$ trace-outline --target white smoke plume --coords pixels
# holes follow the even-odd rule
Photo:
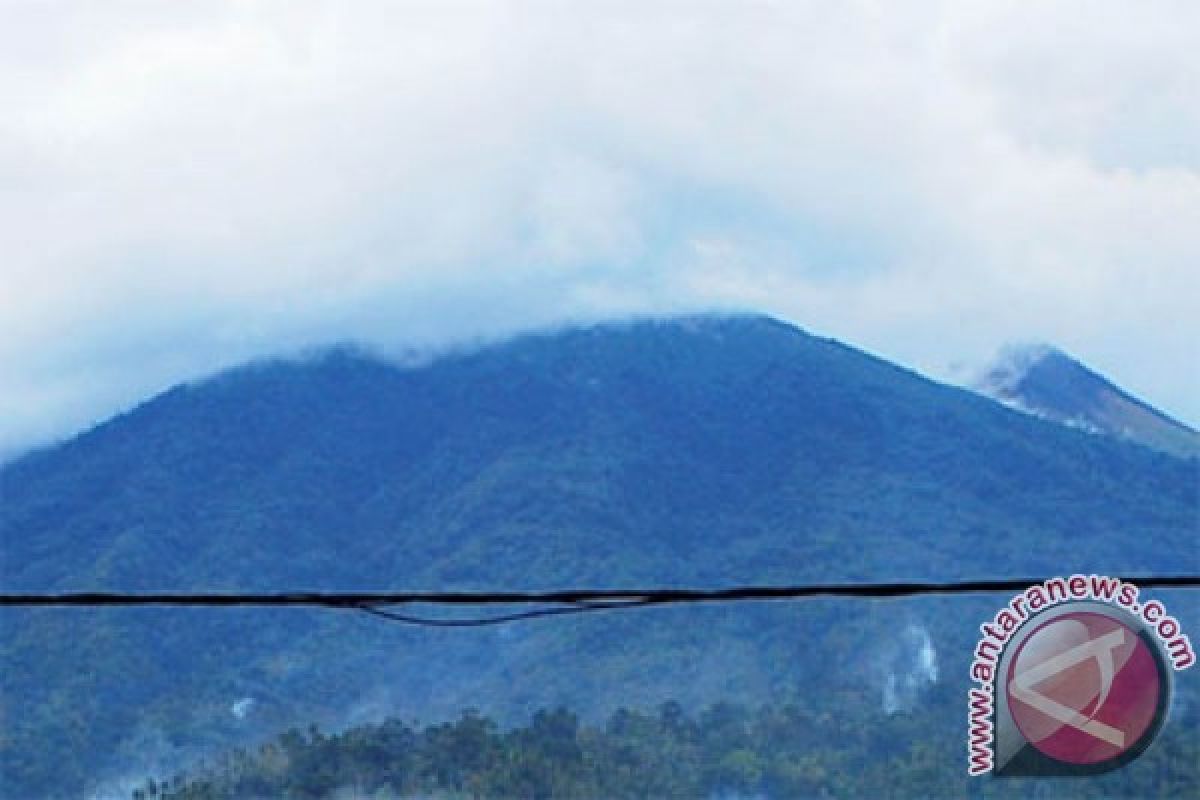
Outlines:
[[[912,709],[922,690],[936,683],[938,678],[937,655],[931,638],[923,625],[914,623],[906,626],[899,636],[883,649],[879,663],[883,674],[881,706],[884,712],[889,715]]]
[[[246,718],[256,704],[256,700],[252,697],[247,696],[238,700],[231,705],[230,710],[234,717],[240,720]]]

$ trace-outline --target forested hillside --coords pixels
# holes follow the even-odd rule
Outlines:
[[[130,795],[133,800],[249,800],[261,798],[487,798],[631,800],[642,798],[820,797],[967,796],[1182,798],[1196,791],[1196,763],[1200,762],[1200,719],[1194,709],[1180,716],[1148,754],[1119,772],[1083,780],[969,780],[957,764],[962,748],[955,729],[935,721],[959,708],[960,697],[943,689],[928,696],[921,712],[881,717],[850,708],[838,713],[808,711],[793,703],[778,703],[753,710],[722,703],[692,714],[672,701],[649,713],[620,709],[600,725],[586,725],[565,708],[538,711],[527,724],[507,730],[473,711],[453,722],[416,728],[397,718],[331,735],[314,728],[287,732],[253,750],[232,752],[198,774],[150,778]]]
[[[5,591],[90,590],[512,589],[1011,577],[1076,571],[1129,575],[1197,570],[1197,464],[1041,421],[764,317],[736,316],[648,321],[544,333],[404,366],[346,348],[308,359],[256,364],[169,391],[63,445],[33,454],[0,469],[0,580]],[[806,713],[820,713],[834,696],[859,715],[910,707],[934,679],[916,680],[901,702],[885,702],[887,681],[913,672],[914,640],[928,639],[942,666],[938,680],[962,689],[974,630],[999,598],[892,603],[823,601],[648,611],[465,632],[413,630],[348,612],[168,609],[4,610],[0,678],[5,718],[0,761],[7,797],[39,797],[160,771],[312,721],[330,729],[395,715],[437,722],[473,706],[504,724],[520,723],[538,708],[562,704],[592,723],[623,707],[651,708],[671,698],[695,710],[726,699],[754,706],[804,688]],[[1197,618],[1195,603],[1180,597],[1174,610],[1185,623]],[[936,724],[961,725],[959,711]]]

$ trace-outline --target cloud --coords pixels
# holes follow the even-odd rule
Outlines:
[[[390,346],[450,341],[581,317],[713,306],[757,307],[944,377],[952,361],[978,362],[1006,339],[1048,338],[1185,420],[1200,421],[1194,298],[1200,295],[1199,63],[1186,37],[1200,22],[1192,3],[1047,2],[1034,7],[997,3],[876,3],[602,4],[586,9],[547,3],[126,3],[20,4],[0,33],[0,89],[10,102],[0,122],[0,321],[0,453],[70,432],[170,384],[261,354],[351,337]]]

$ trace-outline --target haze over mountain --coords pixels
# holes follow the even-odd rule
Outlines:
[[[1200,456],[1200,433],[1123,390],[1061,350],[1045,343],[1007,347],[973,384],[975,389],[1016,409],[1087,431],[1132,441],[1183,457]]]
[[[397,365],[345,347],[311,359],[256,363],[198,384],[179,386],[57,448],[40,451],[0,469],[4,591],[95,590],[498,589],[1013,577],[1079,571],[1131,575],[1196,570],[1197,463],[1049,423],[762,316],[701,316],[597,326],[529,336],[417,365]],[[8,797],[71,795],[101,779],[160,772],[182,759],[315,719],[335,724],[393,714],[439,718],[473,705],[510,720],[541,704],[565,703],[591,718],[627,703],[799,699],[895,714],[926,682],[896,677],[897,665],[942,660],[941,674],[963,675],[972,637],[991,603],[985,598],[876,605],[835,602],[657,610],[453,634],[397,627],[363,617],[322,611],[4,610],[0,675],[6,726],[0,757]],[[1196,610],[1182,601],[1172,610],[1188,624]]]

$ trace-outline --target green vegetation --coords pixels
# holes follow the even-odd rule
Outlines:
[[[811,713],[796,705],[765,706],[754,712],[729,704],[717,704],[693,716],[674,703],[665,703],[654,713],[618,710],[603,727],[588,727],[565,708],[537,712],[528,724],[508,731],[473,711],[454,722],[419,728],[394,719],[328,736],[312,726],[308,731],[291,730],[250,752],[238,751],[194,775],[150,781],[132,793],[132,800],[216,800],[360,798],[520,798],[527,800],[670,798],[956,797],[967,796],[1182,798],[1194,793],[1200,779],[1200,722],[1194,714],[1180,720],[1138,761],[1117,772],[1085,779],[1035,780],[967,779],[963,771],[964,743],[925,715],[875,715]],[[951,699],[936,695],[932,703]]]

